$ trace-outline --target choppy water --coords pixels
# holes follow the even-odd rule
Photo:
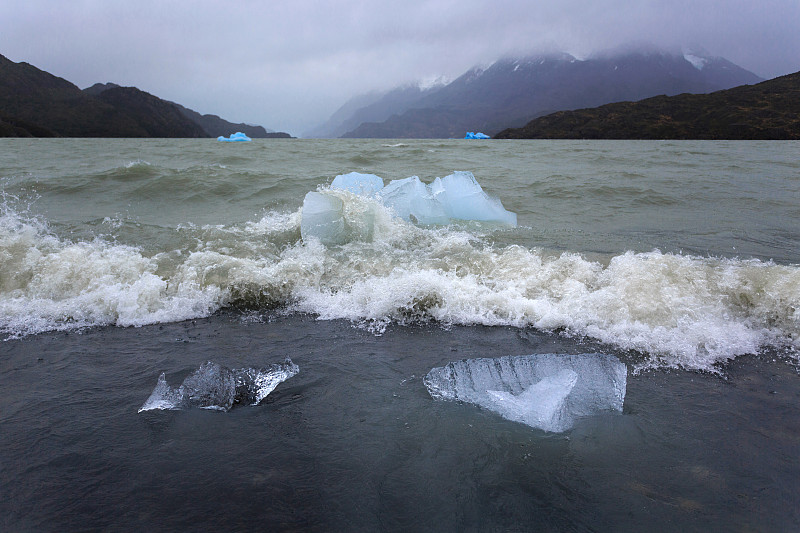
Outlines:
[[[159,529],[211,527],[340,530],[642,529],[652,515],[665,524],[777,529],[798,525],[797,502],[800,385],[795,371],[800,345],[800,144],[793,142],[687,142],[267,140],[232,145],[206,140],[2,139],[0,143],[0,334],[0,381],[4,394],[1,474],[6,525],[14,529],[128,528],[139,522]],[[613,353],[631,369],[624,414],[578,425],[564,440],[465,406],[433,405],[420,380],[430,368],[466,357],[595,352]],[[300,206],[306,192],[327,186],[338,173],[370,172],[389,180],[418,175],[425,183],[458,170],[471,171],[486,191],[519,216],[516,229],[472,222],[442,227],[419,227],[396,218],[372,200],[341,193],[351,227],[371,226],[344,246],[326,246],[300,238]],[[208,359],[232,368],[269,366],[289,356],[302,370],[259,406],[225,413],[136,414],[163,371],[176,384]],[[215,498],[227,507],[219,515],[205,507]]]
[[[443,324],[511,325],[586,337],[644,354],[646,365],[709,369],[716,363],[769,347],[795,354],[800,342],[800,162],[797,143],[627,142],[468,143],[455,141],[273,141],[230,146],[208,141],[6,140],[0,165],[4,195],[0,225],[0,331],[15,336],[95,325],[146,325],[207,316],[223,308],[279,308],[331,318],[346,318],[380,332],[387,324],[434,321]],[[473,224],[420,228],[395,218],[382,208],[369,236],[335,248],[300,240],[300,205],[306,192],[328,184],[336,174],[354,171],[374,172],[387,180],[417,175],[428,181],[456,170],[468,170],[520,220],[514,230]],[[350,224],[363,224],[366,201],[343,194]]]

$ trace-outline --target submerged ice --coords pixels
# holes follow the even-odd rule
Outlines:
[[[277,385],[298,373],[300,368],[288,358],[284,362],[259,369],[249,368],[231,369],[210,361],[201,365],[199,369],[186,378],[180,386],[175,388],[169,386],[163,372],[159,377],[156,387],[138,412],[153,410],[174,410],[197,408],[227,411],[235,404],[257,405],[273,391]]]
[[[458,171],[443,178],[438,177],[430,184],[425,184],[417,176],[391,181],[386,187],[379,176],[354,172],[337,176],[332,182],[330,191],[309,192],[304,199],[301,217],[301,233],[304,239],[315,237],[325,244],[342,244],[348,240],[348,232],[343,203],[332,191],[339,190],[366,197],[375,197],[398,217],[416,224],[427,225],[446,225],[456,221],[478,221],[502,224],[515,227],[517,223],[517,215],[505,209],[500,200],[487,194],[470,172]]]
[[[481,358],[452,362],[442,367],[433,368],[424,378],[424,383],[433,399],[460,401],[475,404],[499,414],[504,418],[551,432],[561,432],[570,429],[577,419],[606,411],[622,411],[626,388],[627,370],[625,365],[613,356],[598,353],[577,355],[545,354],[501,357],[497,359]]]

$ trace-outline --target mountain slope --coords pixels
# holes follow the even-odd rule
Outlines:
[[[146,137],[186,137],[197,138],[209,136],[201,126],[187,118],[175,104],[165,101],[146,92],[133,87],[116,87],[104,91],[96,97],[100,100],[109,104],[135,121],[145,132]]]
[[[26,63],[15,63],[0,55],[0,113],[10,119],[48,130],[62,136],[99,137],[114,136],[145,136],[146,132],[133,120],[109,104],[84,93],[75,85]]]
[[[0,55],[0,136],[19,136],[112,137],[188,137],[192,138],[225,135],[241,130],[251,137],[290,137],[284,133],[267,132],[263,127],[231,123],[213,115],[202,115],[177,104],[162,99],[133,87],[122,87],[112,83],[96,84],[82,91],[75,85],[26,63],[15,63]]]
[[[753,85],[743,86],[707,94],[685,94],[671,97],[659,96],[639,101],[608,104],[597,108],[558,112],[532,121],[522,128],[507,129],[494,136],[500,139],[533,139],[538,138],[583,139],[800,139],[800,72]]]
[[[441,87],[436,85],[423,89],[416,85],[406,85],[381,93],[373,93],[357,96],[348,101],[323,124],[308,132],[305,136],[327,138],[339,137],[356,128],[363,123],[384,121],[396,114],[402,113],[410,109],[426,95],[437,90]]]
[[[235,132],[242,132],[252,138],[289,138],[288,134],[265,129],[261,126],[238,123],[232,123],[216,115],[208,114],[204,115],[174,102],[161,100],[167,104],[176,106],[181,115],[201,127],[205,134],[201,136],[217,137],[222,136],[227,136]],[[103,96],[106,91],[122,88],[118,85],[113,83],[97,83],[83,90],[86,93],[106,100],[110,97],[113,98],[114,92]],[[117,105],[126,106],[126,102],[117,100]],[[138,90],[136,88],[127,88]]]
[[[461,137],[466,130],[491,133],[505,127],[525,124],[532,118],[560,110],[584,108],[617,101],[636,100],[660,94],[702,93],[760,81],[757,76],[721,58],[680,55],[650,51],[600,56],[582,61],[566,54],[499,60],[486,69],[474,68],[444,87],[424,95],[405,111],[380,122],[364,123],[342,136],[349,137]]]

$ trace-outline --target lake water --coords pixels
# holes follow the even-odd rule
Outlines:
[[[262,140],[228,145],[211,140],[0,139],[0,425],[0,528],[12,531],[116,530],[518,531],[541,530],[793,530],[800,526],[800,142],[352,140]],[[624,410],[583,418],[565,433],[544,432],[468,403],[435,401],[422,381],[430,369],[463,359],[549,354],[605,353],[619,358],[628,369]],[[300,238],[301,205],[306,192],[326,189],[336,175],[354,171],[378,174],[386,181],[418,175],[425,183],[459,170],[468,171],[519,220],[516,228],[477,222],[421,227],[394,217],[376,201],[339,192],[353,237],[344,245],[330,246]],[[162,373],[174,387],[208,360],[232,368],[268,367],[288,357],[301,369],[256,406],[236,406],[227,413],[200,409],[138,412]]]

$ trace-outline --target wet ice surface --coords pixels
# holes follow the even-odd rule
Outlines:
[[[507,356],[494,359],[484,358],[457,361],[431,370],[423,380],[433,399],[461,401],[474,404],[497,413],[507,419],[551,432],[562,432],[571,428],[577,419],[606,411],[622,411],[626,389],[627,369],[615,356],[596,353],[575,355],[542,354],[521,356]]]
[[[304,240],[314,237],[327,245],[339,245],[348,242],[348,222],[345,215],[347,205],[331,191],[339,190],[374,199],[389,209],[397,216],[407,221],[424,225],[445,225],[460,221],[478,221],[517,227],[517,214],[503,208],[501,200],[486,193],[471,172],[457,171],[443,178],[438,177],[430,184],[423,183],[418,176],[395,180],[384,186],[382,178],[374,174],[350,173],[336,176],[328,189],[309,192],[304,198],[301,214],[301,234]],[[363,219],[359,225],[370,225],[369,221]]]
[[[176,410],[194,408],[228,411],[234,404],[240,403],[250,405],[257,405],[273,391],[277,385],[299,372],[299,367],[288,358],[282,363],[259,369],[249,368],[231,369],[210,361],[201,365],[199,369],[186,378],[178,389],[169,386],[163,372],[159,377],[156,387],[138,412],[154,410]]]

